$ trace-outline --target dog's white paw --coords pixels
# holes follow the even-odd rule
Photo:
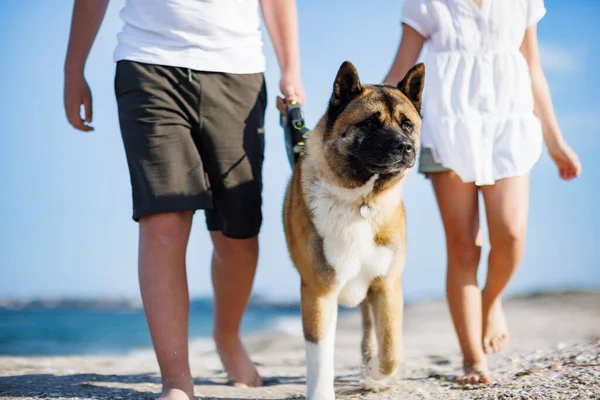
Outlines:
[[[306,397],[307,400],[335,400],[335,393],[333,387],[332,388],[326,389],[319,389],[315,390],[315,392],[311,394]]]

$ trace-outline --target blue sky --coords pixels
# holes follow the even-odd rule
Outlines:
[[[63,65],[73,1],[67,0],[4,1],[0,5],[0,52],[5,55],[0,76],[0,191],[0,299],[55,296],[116,297],[137,297],[137,225],[132,221],[129,179],[119,131],[113,88],[114,68],[112,53],[121,24],[118,14],[124,0],[113,0],[89,58],[86,75],[93,92],[95,133],[87,134],[76,132],[67,124],[62,106]],[[537,289],[578,288],[600,288],[598,237],[600,193],[600,113],[600,78],[598,74],[600,39],[597,18],[600,13],[600,2],[595,0],[547,1],[548,14],[538,26],[543,61],[564,135],[579,154],[583,164],[583,176],[571,183],[561,182],[546,152],[532,171],[531,206],[526,258],[509,288],[509,293],[521,293]],[[352,1],[318,1],[298,0],[303,78],[308,100],[305,111],[309,124],[317,121],[325,107],[337,68],[346,58],[355,64],[364,82],[381,82],[391,62],[399,39],[401,2],[388,0]],[[278,70],[271,44],[266,36],[265,49],[268,60],[267,79],[270,107],[267,113],[267,140],[264,199],[264,225],[261,237],[262,252],[254,291],[275,299],[297,299],[299,280],[287,256],[280,218],[283,189],[290,174],[273,100],[278,92]],[[410,300],[444,296],[445,254],[442,226],[429,182],[413,171],[407,181],[405,198],[409,228],[408,258],[404,278],[405,293]],[[188,251],[188,274],[192,296],[210,294],[209,263],[211,249],[202,214],[197,214]]]

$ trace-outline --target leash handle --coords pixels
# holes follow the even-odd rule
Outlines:
[[[310,130],[305,125],[304,115],[301,106],[298,102],[292,100],[290,101],[286,101],[286,115],[280,115],[280,124],[284,130],[286,150],[290,166],[293,168],[300,156],[304,155],[305,149],[305,142],[310,134]]]

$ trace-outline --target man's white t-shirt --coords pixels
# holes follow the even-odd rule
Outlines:
[[[264,72],[266,65],[263,49],[258,0],[126,0],[125,6],[119,15],[124,22],[123,30],[118,34],[118,44],[114,52],[114,61],[128,60],[152,64],[188,68],[193,70],[245,74]]]

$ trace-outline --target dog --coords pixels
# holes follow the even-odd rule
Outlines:
[[[360,306],[363,321],[362,362],[366,382],[383,382],[398,370],[403,354],[402,331],[403,298],[401,285],[406,253],[406,220],[402,197],[403,180],[415,164],[420,145],[422,91],[424,84],[425,68],[422,63],[413,66],[397,86],[361,84],[357,70],[352,63],[345,61],[339,68],[327,109],[306,142],[306,153],[295,165],[285,194],[283,218],[286,241],[291,259],[301,277],[301,309],[307,361],[307,398],[311,400],[334,400],[334,343],[338,305],[349,307]]]

